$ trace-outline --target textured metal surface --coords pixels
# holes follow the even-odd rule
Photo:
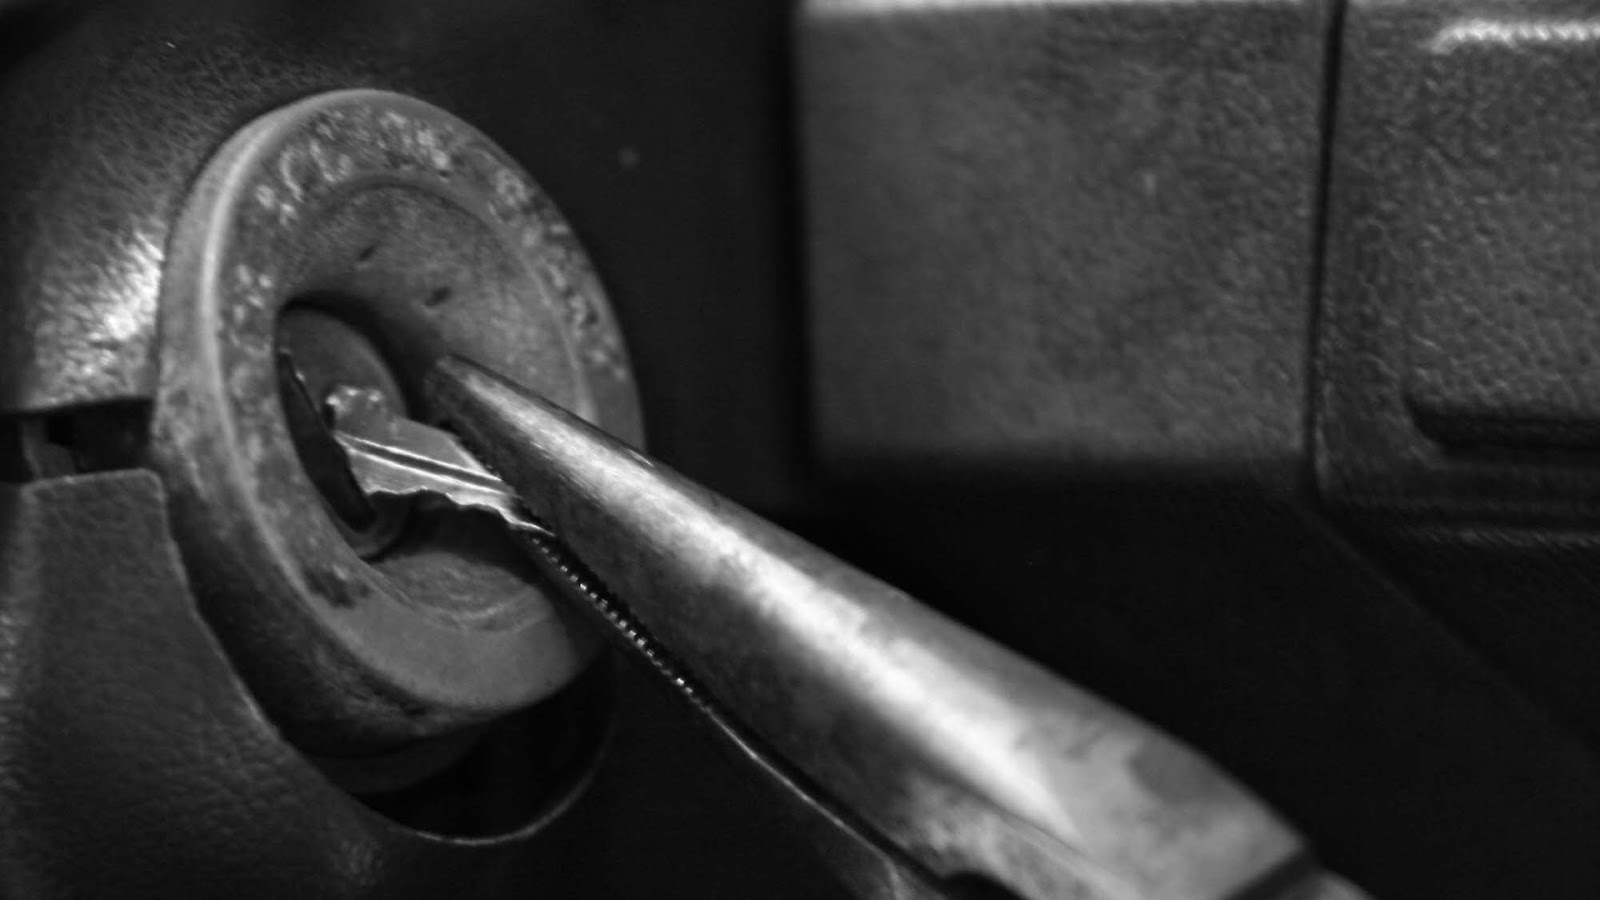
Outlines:
[[[806,166],[814,423],[823,460],[834,468],[974,467],[1078,479],[1118,472],[1288,481],[1302,461],[1321,104],[1329,13],[1317,0],[1263,2],[1011,3],[815,0],[803,7],[801,101]]]
[[[467,443],[507,479],[579,561],[561,567],[668,680],[687,693],[763,767],[794,773],[800,792],[841,810],[941,879],[976,874],[1028,897],[1223,898],[1303,868],[1303,846],[1275,815],[1198,755],[1147,725],[604,435],[570,414],[469,362],[446,358],[430,376],[430,393]],[[613,595],[588,586],[591,572]]]
[[[1538,446],[1506,453],[1518,444],[1583,446],[1600,393],[1590,355],[1593,225],[1592,171],[1597,123],[1590,104],[1600,42],[1583,30],[1588,8],[1558,1],[1518,5],[1458,0],[1393,4],[1357,1],[1348,10],[1330,169],[1327,283],[1320,335],[1319,434],[1323,482],[1340,503],[1403,506],[1494,516],[1524,512],[1574,519],[1600,510],[1600,478],[1580,458],[1538,455]]]
[[[1357,1],[1347,8],[1330,166],[1327,274],[1318,343],[1317,470],[1324,494],[1364,547],[1416,592],[1417,599],[1491,661],[1592,739],[1600,738],[1600,698],[1591,687],[1600,676],[1593,651],[1600,634],[1595,588],[1600,582],[1600,470],[1588,452],[1600,395],[1592,364],[1596,119],[1592,102],[1600,50],[1590,5],[1556,2],[1505,4],[1464,0],[1397,3]]]
[[[248,87],[238,79],[202,78],[191,68],[181,99],[171,89],[181,70],[199,60],[183,57],[176,33],[113,36],[117,14],[102,12],[77,28],[78,47],[14,47],[0,94],[0,115],[9,137],[0,148],[0,192],[8,244],[0,262],[0,279],[9,302],[0,308],[7,376],[0,380],[0,408],[31,409],[149,396],[154,382],[153,342],[160,271],[173,215],[199,164],[245,109],[259,108],[264,99],[303,90],[332,74],[325,65],[318,70],[255,62]]]
[[[1592,99],[1600,90],[1600,23],[1588,5],[1538,4],[1506,12],[1499,5],[1463,5],[1434,20],[1438,27],[1410,57],[1416,75],[1407,104],[1406,133],[1392,136],[1395,153],[1384,162],[1397,191],[1388,197],[1416,230],[1387,233],[1388,252],[1408,258],[1388,292],[1407,317],[1404,388],[1406,402],[1424,431],[1446,444],[1600,447],[1600,318],[1594,314],[1594,298],[1600,291],[1600,172],[1600,120]]]
[[[572,679],[591,656],[596,642],[545,597],[537,578],[492,529],[460,518],[416,516],[405,541],[364,561],[344,541],[301,465],[280,405],[279,315],[299,302],[359,326],[388,360],[402,387],[447,347],[549,393],[631,440],[639,441],[641,425],[624,348],[603,294],[569,227],[538,188],[482,134],[437,108],[390,92],[348,91],[314,96],[259,118],[230,139],[210,164],[185,205],[163,273],[159,387],[153,415],[151,457],[173,494],[175,529],[204,606],[269,708],[298,739],[325,748],[426,736],[497,716],[547,696]]]

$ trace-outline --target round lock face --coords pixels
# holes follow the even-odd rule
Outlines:
[[[433,361],[446,352],[471,358],[637,445],[642,436],[636,395],[623,343],[598,281],[565,220],[527,174],[482,134],[442,110],[405,96],[373,91],[341,91],[306,99],[251,122],[221,149],[196,183],[175,230],[162,281],[159,382],[151,454],[171,493],[174,523],[202,608],[265,707],[296,742],[322,752],[357,752],[459,729],[533,703],[571,682],[595,654],[598,640],[551,599],[552,593],[493,518],[423,501],[365,506],[364,498],[341,496],[328,459],[307,451],[319,427],[316,406],[338,385],[380,392],[395,411],[423,422],[433,421],[420,384]]]

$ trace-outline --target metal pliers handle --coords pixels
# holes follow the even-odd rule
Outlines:
[[[562,409],[467,361],[446,357],[428,376],[429,398],[468,447],[544,527],[522,530],[545,574],[600,615],[813,825],[858,888],[876,896],[934,896],[997,887],[1028,897],[1118,898],[1355,897],[1359,892],[1313,865],[1300,838],[1259,801],[1201,757],[1172,738],[630,448]]]

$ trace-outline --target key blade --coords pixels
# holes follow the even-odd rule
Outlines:
[[[461,508],[484,510],[495,514],[514,530],[550,537],[549,529],[526,513],[508,486],[471,455],[453,434],[394,414],[379,391],[343,385],[330,393],[325,402],[332,415],[333,436],[346,456],[357,486],[369,497],[382,496],[395,497],[434,496]]]
[[[376,514],[367,496],[350,472],[347,457],[325,420],[321,409],[291,353],[285,347],[277,350],[277,370],[281,403],[286,423],[303,468],[315,487],[343,520],[362,526],[373,521]]]

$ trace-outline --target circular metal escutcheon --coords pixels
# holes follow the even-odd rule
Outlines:
[[[193,188],[173,235],[161,289],[159,383],[152,428],[152,458],[171,494],[174,527],[203,610],[259,699],[293,740],[320,753],[364,753],[467,727],[535,702],[568,684],[594,655],[598,639],[551,600],[552,593],[494,522],[481,514],[416,509],[379,544],[358,551],[302,467],[280,402],[276,350],[287,323],[309,385],[369,375],[415,419],[431,418],[418,380],[441,353],[461,354],[543,394],[635,445],[642,439],[637,399],[622,339],[598,281],[566,222],[533,181],[488,138],[439,108],[399,94],[362,90],[320,94],[265,115],[243,128],[212,159]]]

